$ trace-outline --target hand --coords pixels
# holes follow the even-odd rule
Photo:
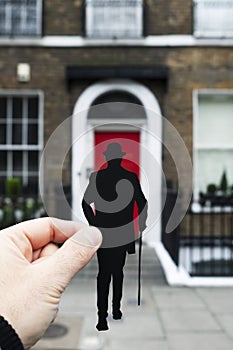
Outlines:
[[[93,256],[103,240],[100,232],[97,228],[88,226],[82,223],[51,218],[42,218],[23,222],[0,231],[0,314],[9,322],[21,339],[25,348],[28,349],[37,342],[55,318],[58,311],[59,302],[62,293],[75,274],[85,266]],[[62,243],[65,242],[60,249],[56,243]]]

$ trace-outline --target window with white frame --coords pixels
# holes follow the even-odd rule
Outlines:
[[[226,90],[222,91],[221,90],[203,91],[194,91],[194,107],[193,144],[194,178],[194,199],[198,200],[200,192],[207,193],[207,185],[214,184],[218,190],[220,185],[224,170],[226,173],[228,188],[231,191],[233,184],[233,91]]]
[[[86,29],[86,36],[92,38],[137,38],[142,37],[143,33],[143,0],[86,0],[85,3]]]
[[[20,179],[25,193],[32,194],[38,194],[38,177],[40,156],[43,145],[43,94],[40,92],[29,91],[21,92],[12,92],[0,91],[0,189],[2,194],[4,191],[6,178],[16,177]]]
[[[201,37],[233,37],[233,0],[194,0],[194,35]]]
[[[24,36],[40,36],[42,31],[42,0],[0,0],[0,35],[3,36],[15,37]]]

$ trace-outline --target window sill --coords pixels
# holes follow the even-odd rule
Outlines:
[[[88,47],[109,46],[117,46],[158,47],[180,47],[211,46],[209,47],[218,46],[226,46],[233,47],[233,38],[225,39],[198,39],[191,35],[152,35],[135,39],[93,39],[80,36],[65,36],[61,35],[61,36],[28,37],[8,38],[0,37],[0,46],[15,46],[54,47]]]

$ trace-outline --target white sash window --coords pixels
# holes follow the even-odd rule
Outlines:
[[[40,36],[42,31],[42,0],[0,0],[0,35],[3,36],[17,37],[20,36]]]
[[[194,133],[193,143],[194,171],[194,187],[195,199],[198,200],[200,192],[206,193],[208,185],[213,184],[218,188],[220,185],[224,171],[226,172],[228,192],[232,191],[233,187],[233,139],[232,135],[233,125],[233,91],[210,90],[201,90],[194,93],[194,123],[193,127]]]
[[[6,179],[12,177],[16,177],[20,179],[23,186],[29,194],[38,194],[38,183],[40,155],[43,147],[43,96],[42,92],[32,91],[7,91],[1,90],[0,93],[0,193],[3,193]]]
[[[201,37],[233,37],[233,0],[194,0],[194,35]]]
[[[143,20],[142,22],[143,14],[143,0],[86,0],[86,33],[87,37],[94,38],[140,38],[143,34]]]

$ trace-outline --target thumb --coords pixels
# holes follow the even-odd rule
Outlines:
[[[102,240],[102,236],[100,232],[96,227],[91,226],[87,226],[82,228],[75,234],[70,238],[51,256],[47,259],[43,261],[41,265],[43,265],[45,277],[47,279],[48,283],[52,283],[53,286],[59,289],[62,293],[66,287],[74,276],[89,262],[101,244]]]

